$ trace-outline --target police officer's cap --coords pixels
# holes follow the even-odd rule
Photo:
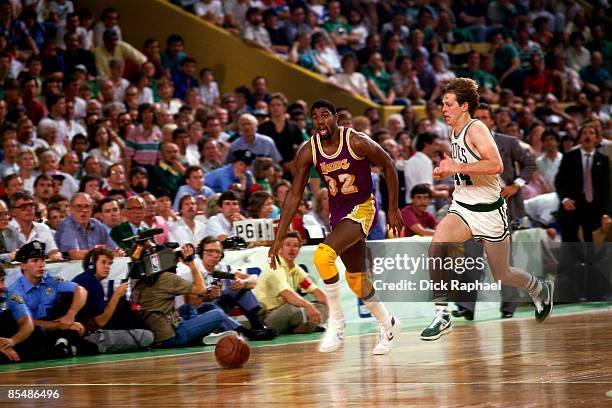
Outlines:
[[[30,259],[37,258],[45,258],[45,243],[38,241],[33,241],[26,244],[21,247],[16,254],[15,259],[17,262],[24,263]]]

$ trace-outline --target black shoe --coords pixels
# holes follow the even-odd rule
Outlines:
[[[541,283],[543,287],[541,292],[539,296],[534,299],[534,304],[536,308],[535,313],[535,317],[537,322],[542,323],[546,321],[550,316],[552,312],[553,307],[554,287],[554,282],[546,280]]]
[[[474,318],[474,312],[471,311],[465,308],[459,307],[457,308],[459,309],[454,310],[451,312],[452,316],[458,318],[462,317],[471,322]]]
[[[241,327],[236,330],[245,335],[249,340],[256,341],[265,341],[274,339],[278,335],[275,329],[271,328],[266,328],[259,330],[254,330]]]
[[[54,358],[66,358],[73,357],[74,353],[72,348],[69,343],[65,338],[59,338],[53,347],[52,352]]]
[[[513,313],[509,312],[502,312],[501,314],[501,318],[504,319],[508,319],[513,317]]]

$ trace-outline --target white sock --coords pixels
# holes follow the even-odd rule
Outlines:
[[[334,320],[341,320],[344,318],[341,303],[341,280],[333,284],[323,284],[323,290],[327,298],[329,311],[329,319]]]
[[[369,302],[371,301],[364,301],[364,303],[374,317],[378,322],[378,323],[383,325],[387,330],[391,325],[391,317],[387,310],[385,306],[382,302],[375,301]]]
[[[437,303],[435,304],[436,308],[436,311],[440,311],[446,314],[448,314],[448,303],[444,303],[440,302],[442,303]]]

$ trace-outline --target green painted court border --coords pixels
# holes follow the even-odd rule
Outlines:
[[[15,372],[38,369],[118,362],[172,356],[206,353],[214,352],[214,346],[205,346],[203,347],[190,347],[170,349],[158,349],[118,354],[105,354],[90,356],[77,357],[55,360],[49,360],[0,365],[0,373],[9,372]],[[597,310],[612,310],[612,303],[581,303],[579,304],[555,305],[553,316],[572,314]],[[309,334],[283,335],[271,341],[249,343],[251,348],[291,344],[317,340],[321,337],[321,333],[311,333]],[[346,326],[346,336],[355,336],[376,333],[377,325],[371,318],[361,322],[352,322]],[[486,321],[500,320],[500,313],[496,310],[487,310],[479,312],[477,307],[476,312],[476,318],[473,322],[469,322],[464,319],[458,318],[453,318],[453,324],[458,326]],[[420,329],[430,322],[430,317],[402,318],[402,331]],[[515,311],[514,318],[526,318],[533,317],[534,312],[532,306],[523,306]]]

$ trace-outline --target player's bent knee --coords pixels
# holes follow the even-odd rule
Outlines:
[[[352,272],[346,271],[345,276],[349,287],[361,300],[366,301],[370,299],[374,296],[375,292],[374,288],[364,272]]]
[[[313,262],[319,273],[320,277],[324,280],[328,280],[333,278],[338,275],[338,270],[336,266],[336,261],[337,255],[334,249],[328,245],[323,243],[318,245],[317,249],[315,250],[314,255]]]

